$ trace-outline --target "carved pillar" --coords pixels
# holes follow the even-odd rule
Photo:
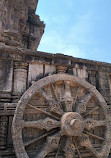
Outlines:
[[[7,135],[7,130],[8,120],[7,116],[4,116],[0,117],[0,149],[5,149],[6,148],[6,144],[8,143],[6,143]]]
[[[58,74],[62,74],[66,73],[67,69],[67,67],[66,66],[58,65],[56,68]]]
[[[77,64],[76,63],[74,69],[73,67],[73,72],[74,76],[77,76],[83,79],[86,79],[88,76],[87,72],[87,68],[84,64],[82,67],[82,68]]]
[[[7,146],[8,148],[12,148],[13,145],[12,140],[12,134],[11,130],[12,126],[13,116],[9,116],[8,125],[7,139]]]
[[[13,61],[0,60],[0,101],[3,102],[10,102],[11,100],[12,85],[13,83],[12,84],[13,80],[12,82],[13,78]]]
[[[27,63],[19,62],[15,62],[14,65],[14,80],[13,91],[13,95],[16,96],[20,96],[26,91],[27,81],[27,68],[28,64]]]
[[[88,78],[87,67],[84,65],[83,64],[82,71],[82,77],[83,79],[87,79]]]
[[[96,71],[88,71],[88,82],[89,82],[96,87]]]
[[[106,72],[99,71],[98,74],[98,86],[99,90],[107,102],[108,104],[110,101],[110,87],[108,77],[108,73]]]

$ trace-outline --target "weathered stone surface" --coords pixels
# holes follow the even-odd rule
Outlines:
[[[44,28],[45,26],[43,22],[41,22],[38,15],[35,15],[36,5],[37,7],[38,0],[15,0],[17,1],[10,0],[6,0],[8,1],[1,0],[0,5],[0,11],[1,9],[0,16],[0,45],[6,45],[20,47],[35,50],[38,46],[41,38],[44,32]]]
[[[92,85],[97,86],[97,74],[96,73],[98,72],[94,71],[88,71],[88,80]]]
[[[14,79],[13,94],[15,95],[19,95],[26,91],[27,81],[27,71],[28,67],[27,69],[28,64],[27,63],[15,62],[14,65]]]
[[[90,84],[84,80],[76,76],[65,74],[56,74],[44,78],[36,82],[30,89],[26,91],[22,98],[20,100],[17,107],[12,126],[12,136],[16,154],[18,158],[41,157],[45,158],[45,156],[52,154],[52,156],[60,155],[60,150],[66,152],[61,154],[62,156],[65,155],[72,158],[77,156],[76,150],[78,149],[78,152],[81,157],[87,157],[87,151],[88,150],[91,153],[88,155],[96,158],[104,157],[108,157],[110,151],[111,135],[110,127],[109,129],[110,124],[108,123],[110,118],[107,108],[107,105],[105,101],[98,91]],[[42,100],[47,100],[47,106],[43,105],[40,106],[40,99],[42,96]],[[36,103],[32,105],[32,99],[34,95],[38,98]],[[87,150],[85,150],[86,156],[82,154],[80,147],[85,147]],[[96,140],[99,147],[94,146],[93,142]],[[43,137],[47,137],[46,142],[42,141]],[[38,152],[34,154],[33,151],[35,148]],[[36,145],[37,141],[42,142],[37,146]],[[58,114],[58,107],[62,111]],[[37,115],[33,114],[31,110],[35,111]],[[29,110],[29,116],[26,112],[26,109]],[[30,156],[29,151],[32,152],[32,156]],[[70,146],[74,146],[74,151]],[[66,141],[64,146],[62,142]],[[54,106],[55,110],[51,111]],[[93,129],[94,133],[91,132],[91,129]],[[101,149],[99,152],[96,148]],[[84,89],[81,93],[81,88]],[[65,141],[64,137],[68,138]],[[49,109],[50,105],[53,107]],[[43,106],[46,108],[43,110]],[[107,129],[104,131],[104,127]],[[96,120],[95,117],[95,112],[96,114]],[[42,115],[44,116],[42,120]],[[41,137],[41,132],[43,133]],[[43,146],[39,145],[44,144]],[[61,144],[61,147],[58,145]],[[32,118],[31,113],[33,116]],[[46,131],[42,130],[45,129]],[[56,134],[54,132],[55,130]],[[48,135],[51,134],[51,136]]]
[[[29,68],[28,79],[28,84],[31,85],[33,81],[35,81],[43,77],[43,65],[38,63],[32,63],[34,64],[29,64]]]
[[[7,130],[8,124],[8,117],[7,116],[3,116],[1,117],[0,118],[0,149],[5,149],[7,142],[7,134],[8,128]]]
[[[44,73],[45,77],[46,75],[50,75],[56,73],[56,66],[54,65],[45,65],[44,69]]]
[[[13,71],[13,61],[0,60],[0,91],[9,92],[13,91],[12,90],[12,85]]]
[[[74,75],[84,79],[87,79],[88,78],[87,69],[87,68],[84,64],[81,68],[78,64],[75,64],[75,67],[73,69],[73,73]]]
[[[110,96],[111,98],[110,91],[110,84],[109,86],[110,83],[109,82],[108,73],[104,72],[100,72],[102,71],[98,72],[98,81],[99,79],[98,83],[99,87],[99,90],[106,100],[108,102],[110,102]]]
[[[1,0],[0,3],[0,158],[43,158],[48,157],[55,158],[74,158],[72,157],[81,158],[106,158],[111,157],[111,155],[109,155],[111,143],[111,64],[77,58],[61,54],[53,54],[44,52],[36,51],[44,31],[44,24],[35,13],[36,7],[38,0]]]

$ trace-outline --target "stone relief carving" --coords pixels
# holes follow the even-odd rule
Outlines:
[[[65,158],[63,157],[71,158],[76,157],[80,158],[84,157],[107,158],[110,152],[111,136],[110,126],[109,122],[110,118],[107,108],[107,104],[96,88],[84,80],[78,77],[60,73],[46,77],[34,83],[31,88],[26,91],[20,100],[17,107],[14,118],[12,126],[12,132],[13,142],[17,158],[43,158],[48,157]]]
[[[41,56],[33,56],[33,51],[35,51],[38,46],[44,31],[45,24],[40,20],[38,15],[35,15],[35,12],[38,0],[0,0],[0,46],[2,46],[1,52],[3,60],[1,58],[0,65],[1,69],[0,74],[0,83],[1,81],[0,90],[0,157],[14,157],[16,152],[16,158],[84,158],[108,158],[111,145],[111,115],[109,115],[111,108],[108,110],[106,102],[109,104],[109,97],[108,84],[107,82],[108,74],[102,71],[98,73],[99,69],[90,70],[88,73],[86,64],[82,65],[83,61],[77,63],[63,57],[55,59],[52,66],[51,61],[55,55],[50,57],[50,61],[50,65],[46,65],[45,61],[49,64],[49,60],[48,60]],[[99,84],[101,95],[96,88],[85,81],[87,79],[92,84],[96,86],[97,79],[96,81],[97,72],[99,75]],[[68,66],[71,66],[73,76],[64,73],[68,72]],[[26,91],[27,87],[32,83],[32,86]],[[32,53],[28,53],[27,49],[31,49]],[[101,93],[105,97],[106,101],[102,98]],[[18,99],[24,92],[24,94],[20,100]],[[51,75],[54,73],[58,73],[59,74]],[[13,149],[14,144],[15,153]],[[42,76],[43,79],[39,80]],[[13,138],[13,144],[12,143],[12,136]],[[19,50],[19,53],[15,52]],[[13,124],[11,123],[13,118]],[[11,130],[11,125],[12,127],[12,133]],[[50,75],[47,77],[44,76]]]

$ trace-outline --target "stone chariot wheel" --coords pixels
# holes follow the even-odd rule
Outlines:
[[[80,158],[108,158],[110,150],[111,136],[110,132],[109,117],[107,106],[106,102],[101,95],[96,89],[96,88],[84,80],[77,77],[66,74],[57,74],[50,76],[46,77],[38,81],[26,91],[20,100],[16,109],[12,125],[12,130],[13,142],[17,158]]]

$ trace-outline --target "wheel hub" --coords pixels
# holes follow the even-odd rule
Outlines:
[[[75,112],[69,112],[65,113],[62,117],[61,122],[61,131],[62,135],[73,136],[77,136],[81,134],[84,128],[84,123],[83,119],[81,115]]]

